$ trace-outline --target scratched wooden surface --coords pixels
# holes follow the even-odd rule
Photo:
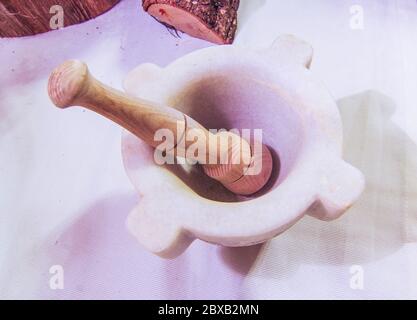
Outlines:
[[[121,0],[29,0],[25,1],[17,0],[2,0],[0,3],[0,37],[14,37],[27,36],[45,32],[52,30],[50,22],[56,12],[50,8],[57,5],[61,6],[63,10],[63,18],[64,26],[73,25],[93,18],[107,11]]]

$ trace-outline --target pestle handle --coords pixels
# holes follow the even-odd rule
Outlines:
[[[173,145],[176,146],[184,136],[187,125],[187,116],[173,108],[161,106],[147,100],[129,96],[122,92],[109,87],[95,79],[90,73],[86,64],[80,61],[74,60],[69,60],[57,67],[52,73],[49,79],[48,86],[49,95],[52,101],[57,107],[64,108],[75,106],[82,106],[114,121],[134,134],[151,146],[156,147],[162,142],[154,140],[156,131],[162,128],[170,130],[174,133],[174,138]],[[195,121],[188,121],[188,130],[195,128],[201,130],[202,134],[207,136],[211,134]]]

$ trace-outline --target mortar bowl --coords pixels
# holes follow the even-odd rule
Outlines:
[[[126,130],[122,137],[122,156],[128,177],[141,196],[139,204],[130,214],[127,220],[128,229],[146,249],[162,257],[173,258],[180,254],[196,239],[231,247],[246,246],[264,242],[285,231],[306,214],[325,221],[336,219],[352,205],[364,189],[364,176],[355,168],[342,160],[342,126],[337,106],[328,92],[308,69],[312,58],[312,47],[293,36],[286,35],[278,37],[271,47],[260,50],[251,50],[234,46],[218,46],[196,51],[181,58],[164,68],[151,64],[140,65],[129,74],[123,85],[127,93],[174,107],[189,115],[209,129],[248,129],[262,133],[261,138],[272,154],[274,163],[272,176],[263,190],[250,197],[237,196],[228,191],[219,183],[207,177],[198,166],[180,165],[157,166],[154,161],[154,150]]]

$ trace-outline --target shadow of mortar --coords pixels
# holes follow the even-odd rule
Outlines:
[[[174,260],[163,259],[147,251],[139,245],[136,239],[130,235],[125,226],[126,216],[138,202],[138,195],[133,192],[124,194],[112,194],[96,201],[75,215],[76,219],[65,224],[45,241],[43,249],[46,254],[41,270],[43,270],[38,288],[37,298],[46,299],[190,299],[235,299],[241,282],[241,277],[232,277],[230,268],[224,268],[222,260],[218,258],[218,247],[199,241],[194,242],[186,252]],[[64,271],[64,290],[51,290],[49,284],[54,275],[48,272],[49,268],[55,265],[61,265]]]
[[[246,273],[255,268],[266,277],[281,278],[295,272],[301,264],[351,265],[362,264],[383,258],[395,252],[408,242],[417,241],[416,223],[417,201],[413,200],[417,198],[417,180],[412,178],[417,176],[417,146],[404,132],[391,121],[391,117],[395,110],[395,104],[387,97],[375,91],[367,91],[338,101],[344,128],[344,159],[362,171],[366,180],[366,188],[358,202],[338,220],[331,222],[323,222],[307,216],[289,230],[261,247],[236,249],[230,248],[222,249],[224,262],[237,271]]]

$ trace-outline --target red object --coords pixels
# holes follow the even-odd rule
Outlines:
[[[218,44],[229,44],[233,42],[237,27],[237,13],[239,6],[240,0],[146,0],[142,0],[144,10],[154,17],[163,24],[171,26],[176,29],[197,38],[203,39]]]

